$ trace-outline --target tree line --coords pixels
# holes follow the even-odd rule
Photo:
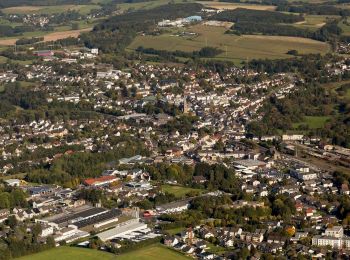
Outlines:
[[[232,22],[236,23],[237,22],[251,22],[258,23],[262,22],[272,24],[281,23],[285,23],[289,24],[304,21],[304,17],[300,15],[286,14],[278,12],[261,10],[253,10],[241,8],[238,8],[234,10],[229,10],[221,12],[210,17],[211,20],[215,20]]]
[[[272,35],[289,36],[309,38],[321,41],[331,41],[339,38],[342,32],[341,28],[337,24],[337,20],[331,20],[319,29],[315,31],[300,28],[290,25],[276,24],[256,22],[250,22],[240,21],[235,23],[232,27],[235,33],[237,32],[241,34],[257,34]]]
[[[181,57],[194,59],[199,58],[209,58],[214,57],[222,53],[223,51],[217,48],[209,47],[204,47],[202,48],[198,51],[188,52],[176,50],[175,51],[157,50],[153,48],[144,48],[141,46],[136,49],[137,53],[138,52],[146,54],[157,55],[163,57],[167,60],[175,59],[175,57]]]

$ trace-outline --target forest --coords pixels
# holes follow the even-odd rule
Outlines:
[[[304,20],[303,16],[294,15],[290,14],[286,14],[277,12],[260,10],[253,10],[238,8],[234,10],[229,10],[221,12],[210,17],[211,20],[215,20],[232,22],[236,23],[237,22],[251,22],[258,23],[262,21],[265,23],[273,24],[280,23],[289,23],[287,24],[299,22]]]
[[[348,16],[350,13],[349,9],[345,9],[339,8],[333,5],[312,4],[308,3],[305,3],[301,4],[297,4],[299,5],[291,4],[282,4],[278,5],[277,10],[277,11],[284,12],[300,13],[316,15],[331,15]]]
[[[242,34],[257,34],[272,35],[289,36],[309,38],[321,41],[333,41],[340,37],[342,32],[341,28],[337,25],[337,21],[329,21],[323,26],[319,29],[314,32],[306,29],[303,29],[289,25],[277,24],[269,23],[237,21],[232,27],[233,31]]]
[[[199,58],[207,58],[214,57],[219,54],[223,52],[223,51],[216,48],[210,47],[204,47],[198,51],[189,52],[179,51],[177,50],[175,51],[157,50],[153,48],[144,48],[141,46],[135,50],[138,52],[140,52],[145,54],[158,55],[165,58],[165,59],[170,60],[173,58],[177,57],[192,58],[192,59]]]
[[[314,33],[308,30],[299,28],[289,25],[285,25],[255,22],[238,22],[233,25],[232,29],[242,34],[254,34],[259,33],[266,35],[270,35],[291,36],[309,38],[311,38],[313,34]]]

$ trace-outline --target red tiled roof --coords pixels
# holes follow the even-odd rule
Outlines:
[[[87,185],[92,185],[96,183],[108,181],[112,181],[118,179],[114,176],[101,176],[103,177],[95,178],[89,178],[84,180],[83,182]]]

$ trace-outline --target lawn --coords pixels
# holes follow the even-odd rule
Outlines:
[[[201,193],[203,191],[199,189],[195,189],[187,187],[180,186],[174,185],[162,185],[162,189],[163,191],[168,193],[173,194],[178,198],[182,198],[186,196],[189,192],[197,192]]]
[[[105,260],[112,259],[117,259],[117,256],[112,254],[95,250],[82,248],[62,246],[56,248],[45,251],[35,254],[19,258],[21,260],[48,260],[46,259],[55,260],[62,260],[66,259],[83,260],[92,260],[101,259]]]
[[[159,260],[181,260],[190,259],[190,258],[180,253],[159,244],[154,245],[143,248],[127,253],[121,255],[116,258],[119,260],[154,260],[152,259]]]
[[[186,229],[182,227],[178,227],[180,228],[175,228],[166,230],[166,232],[170,234],[171,235],[175,235],[180,233]]]
[[[308,125],[310,129],[314,129],[323,128],[325,124],[330,117],[326,116],[305,116],[305,118],[303,122],[293,124],[294,129],[295,128],[298,128],[299,125],[304,125],[304,124]]]
[[[209,243],[208,244],[208,249],[207,251],[215,254],[220,255],[228,251],[227,250],[227,249],[223,247],[219,246]]]
[[[162,34],[158,36],[142,35],[137,36],[132,43],[128,46],[128,50],[134,50],[140,46],[147,48],[152,48],[171,51],[178,50],[190,52],[198,50],[206,46],[215,47],[224,51],[215,58],[232,61],[238,64],[244,60],[259,58],[263,59],[267,58],[272,59],[286,58],[291,57],[286,54],[288,50],[295,49],[301,54],[310,53],[325,53],[329,51],[329,45],[325,43],[309,39],[296,37],[273,36],[253,35],[244,35],[240,36],[229,34],[225,34],[226,29],[222,27],[200,25],[196,25],[186,29],[178,29],[197,33],[197,36],[180,37],[170,33]]]

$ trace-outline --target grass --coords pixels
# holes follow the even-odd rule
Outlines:
[[[254,10],[268,10],[272,11],[276,9],[276,6],[268,5],[260,5],[245,3],[230,3],[226,2],[208,1],[201,1],[197,2],[205,6],[206,7],[213,8],[221,10],[233,10],[239,8],[249,9]]]
[[[332,15],[306,15],[304,16],[305,20],[306,21],[304,21],[294,24],[294,26],[299,28],[312,30],[314,31],[318,29],[324,25],[328,19],[335,19],[340,18],[340,16]]]
[[[200,25],[196,25],[184,30],[197,33],[199,36],[189,37],[181,37],[175,36],[170,33],[163,34],[158,36],[152,36],[148,35],[144,36],[139,35],[135,39],[128,47],[128,50],[134,50],[140,46],[147,48],[152,48],[171,51],[178,50],[191,52],[198,50],[206,46],[215,47],[224,51],[216,57],[218,59],[229,60],[238,64],[244,60],[256,58],[265,59],[265,58],[274,59],[285,58],[292,57],[286,54],[288,50],[294,49],[303,54],[308,53],[325,53],[329,51],[329,45],[325,43],[305,38],[277,36],[247,35],[237,36],[238,35],[225,34],[226,29],[222,27]]]
[[[48,14],[61,13],[66,12],[70,10],[74,10],[78,12],[83,15],[85,15],[89,13],[92,9],[100,9],[100,6],[91,4],[92,5],[68,5],[46,6],[21,6],[5,8],[0,11],[4,12],[6,14],[30,14],[34,13],[39,14]]]
[[[112,254],[95,250],[82,248],[62,246],[52,249],[48,250],[35,254],[19,258],[21,260],[48,260],[46,259],[55,260],[69,259],[82,260],[89,260],[102,259],[106,260],[111,259],[117,259],[117,256],[116,256]]]
[[[220,255],[228,251],[227,250],[227,249],[223,247],[215,245],[211,243],[208,243],[208,249],[207,251],[215,254]]]
[[[81,34],[79,33],[90,31],[92,27],[92,24],[88,24],[82,28],[78,30],[72,30],[68,27],[57,27],[58,31],[48,32],[41,31],[29,32],[25,33],[19,37],[6,37],[0,38],[0,46],[2,45],[7,46],[14,45],[16,41],[20,38],[25,38],[38,37],[43,36],[45,42],[49,41],[53,41],[66,38],[69,37],[77,37]],[[63,30],[66,29],[68,30]]]
[[[118,260],[153,260],[153,259],[157,260],[161,259],[172,260],[181,260],[190,259],[190,258],[177,251],[170,249],[164,246],[159,244],[155,244],[155,245],[150,246],[133,251],[128,253],[122,254],[117,257]]]
[[[175,228],[166,230],[166,232],[167,232],[171,235],[175,235],[180,233],[184,230],[186,229],[182,227],[178,227],[180,228]]]
[[[298,128],[298,126],[306,124],[311,129],[316,129],[323,128],[325,124],[330,118],[331,117],[325,116],[305,116],[305,118],[303,122],[301,122],[293,124],[294,129],[295,128]]]
[[[345,21],[341,20],[338,24],[338,25],[342,30],[342,34],[348,36],[350,35],[350,25],[348,25]],[[350,24],[350,21],[347,22]]]
[[[189,192],[197,192],[201,193],[203,191],[199,189],[197,189],[186,187],[174,185],[162,185],[162,189],[163,191],[168,193],[173,194],[178,198],[182,198],[186,196]]]
[[[350,89],[347,89],[345,97],[349,99],[350,99]]]
[[[3,56],[0,56],[0,64],[2,64],[6,62],[7,62],[7,58]]]
[[[124,3],[118,4],[118,8],[122,11],[133,10],[150,9],[163,5],[170,3],[166,0],[156,0],[154,1],[139,2],[133,3]],[[183,0],[174,0],[174,3],[181,3],[186,2]],[[190,2],[192,1],[187,1]]]

